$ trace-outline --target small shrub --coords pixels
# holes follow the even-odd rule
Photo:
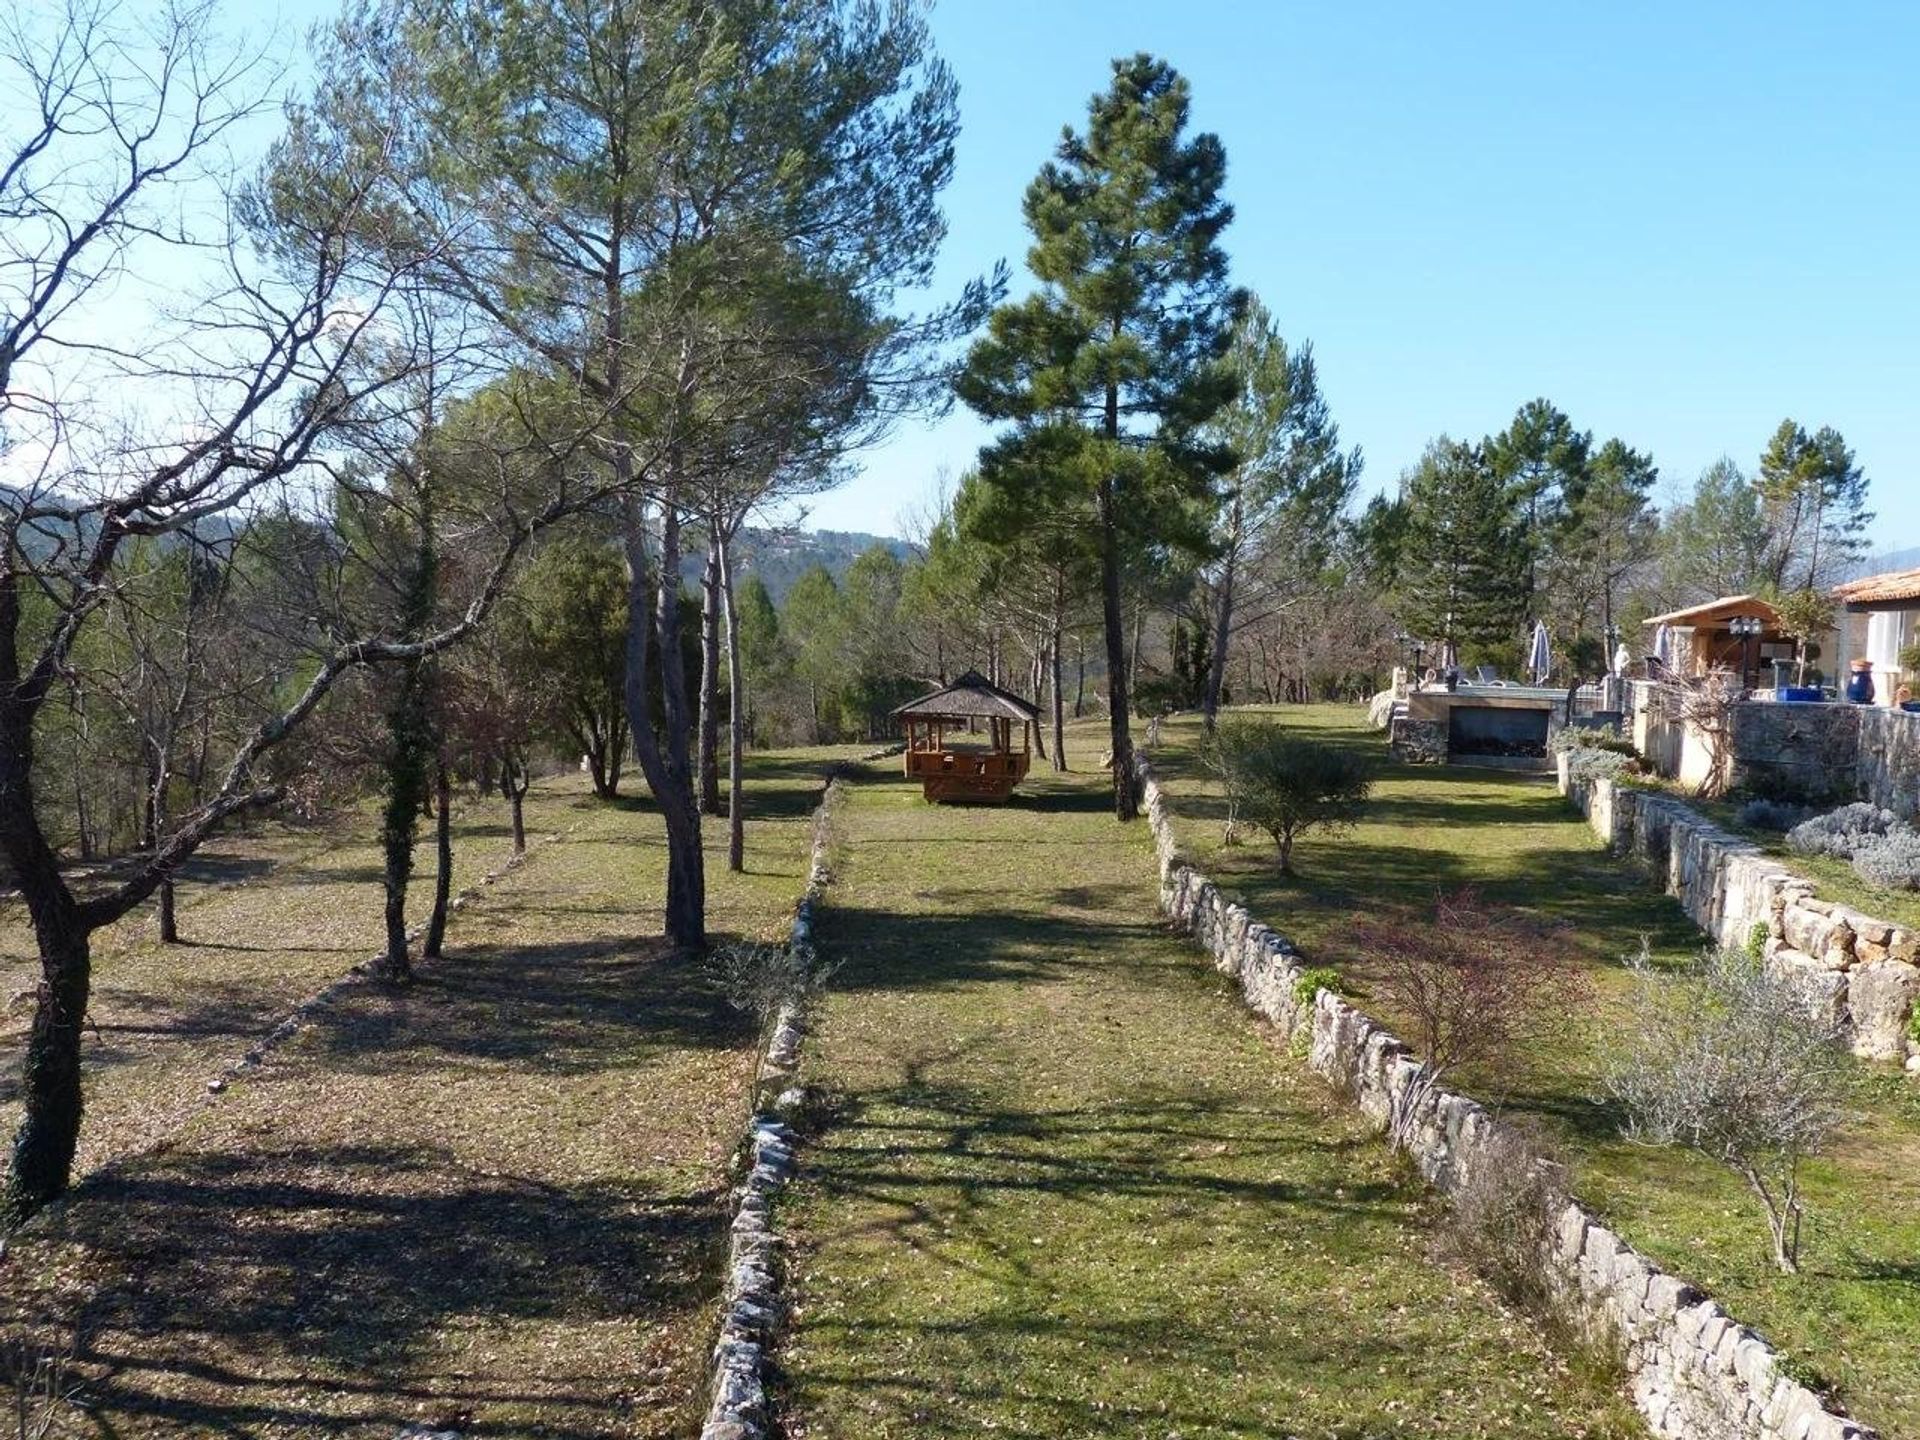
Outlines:
[[[1920,890],[1920,831],[1901,825],[1883,836],[1861,842],[1852,855],[1852,868],[1863,882],[1876,888],[1891,890]]]
[[[1606,1068],[1606,1086],[1626,1114],[1628,1137],[1654,1144],[1686,1147],[1726,1167],[1745,1182],[1764,1208],[1776,1265],[1784,1273],[1796,1272],[1804,1208],[1799,1189],[1801,1162],[1820,1153],[1841,1123],[1846,1074],[1835,1028],[1811,1018],[1804,990],[1789,976],[1734,949],[1708,950],[1684,976],[1670,978],[1656,972],[1645,949],[1632,964],[1640,990]]]
[[[1205,747],[1204,762],[1222,778],[1228,804],[1230,826],[1242,820],[1270,834],[1278,848],[1280,872],[1292,873],[1291,854],[1299,837],[1313,829],[1338,830],[1353,824],[1373,785],[1373,760],[1350,748],[1300,736],[1277,724],[1243,722],[1221,726]]]
[[[1642,758],[1632,741],[1606,728],[1568,726],[1556,732],[1549,744],[1550,752],[1555,755],[1585,751],[1602,751],[1621,755],[1636,760]]]
[[[1342,980],[1338,970],[1325,966],[1315,966],[1303,970],[1295,979],[1292,992],[1295,1004],[1306,1008],[1314,1003],[1319,991],[1325,989],[1340,995],[1342,988]]]
[[[1586,784],[1601,779],[1615,780],[1627,778],[1638,773],[1638,764],[1636,760],[1615,750],[1594,748],[1576,748],[1567,752],[1569,778]]]
[[[1417,1077],[1400,1091],[1388,1128],[1403,1149],[1414,1136],[1429,1098],[1461,1067],[1471,1065],[1482,1079],[1498,1083],[1518,1061],[1521,1049],[1558,1031],[1584,1008],[1587,981],[1564,939],[1518,911],[1488,906],[1470,889],[1440,896],[1430,921],[1360,921],[1353,926],[1352,941],[1405,1026],[1403,1034],[1421,1062]]]
[[[1788,848],[1800,854],[1850,859],[1865,841],[1886,836],[1899,822],[1893,812],[1867,804],[1855,802],[1802,822],[1787,833]]]
[[[1771,927],[1767,921],[1754,921],[1749,930],[1744,951],[1748,956],[1757,961],[1765,957],[1767,943],[1771,937]]]
[[[1489,1131],[1477,1163],[1461,1172],[1448,1196],[1448,1208],[1438,1236],[1443,1256],[1468,1265],[1511,1303],[1536,1312],[1544,1310],[1548,1299],[1544,1264],[1553,1220],[1568,1199],[1564,1168],[1549,1156],[1541,1138],[1506,1120]]]
[[[1746,828],[1783,833],[1789,831],[1808,819],[1810,812],[1806,806],[1769,798],[1757,798],[1745,802],[1737,814],[1738,823]]]

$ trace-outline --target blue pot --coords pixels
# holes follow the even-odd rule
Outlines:
[[[1873,677],[1870,671],[1861,670],[1852,672],[1845,689],[1846,698],[1852,703],[1860,705],[1868,705],[1873,703],[1876,693]]]
[[[1798,703],[1807,703],[1820,702],[1825,698],[1823,692],[1818,686],[1782,686],[1776,691],[1777,699],[1783,702]]]
[[[1909,700],[1901,703],[1900,707],[1903,712],[1920,714],[1920,701],[1913,700]]]

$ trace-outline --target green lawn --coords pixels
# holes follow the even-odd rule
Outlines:
[[[185,1105],[187,1118],[164,1146],[94,1171],[68,1201],[12,1238],[0,1269],[0,1339],[71,1352],[87,1408],[63,1414],[58,1436],[335,1436],[387,1440],[415,1421],[477,1437],[672,1440],[698,1432],[731,1195],[729,1164],[746,1117],[758,1036],[703,964],[669,956],[660,942],[664,846],[657,816],[641,804],[596,802],[574,776],[541,785],[532,819],[554,841],[456,915],[443,959],[423,965],[413,987],[357,986],[254,1072],[209,1103],[201,1094],[209,1052],[238,1053],[247,1033],[146,1037],[138,1064],[94,1063],[89,1101],[112,1114]],[[104,982],[139,989],[161,1014],[198,1005],[209,964],[250,1008],[254,978],[280,962],[310,979],[323,949],[341,963],[363,958],[378,924],[379,888],[347,852],[290,860],[258,876],[247,893],[201,893],[182,917],[188,933],[210,940],[218,913],[223,943],[173,951],[131,943],[102,954]],[[782,939],[807,870],[811,809],[827,764],[848,749],[753,757],[746,875],[724,872],[724,825],[710,821],[710,924],[716,938]],[[326,896],[325,942],[309,933],[313,888]]]
[[[1168,934],[1156,911],[1152,851],[1143,825],[1119,828],[1108,813],[1104,774],[1035,778],[1008,809],[931,807],[887,765],[869,767],[839,816],[844,857],[820,917],[822,951],[840,963],[804,1057],[805,1077],[827,1097],[781,1225],[796,1238],[796,1326],[783,1352],[785,1433],[797,1440],[959,1437],[1311,1437],[1643,1434],[1608,1377],[1549,1348],[1536,1321],[1505,1310],[1477,1280],[1430,1259],[1431,1199],[1303,1065],[1247,1014],[1188,944]],[[1087,731],[1074,737],[1075,760],[1089,764],[1099,742]]]
[[[1703,942],[1676,902],[1660,894],[1647,877],[1609,856],[1577,813],[1544,780],[1462,768],[1385,767],[1363,823],[1345,834],[1309,837],[1296,853],[1296,877],[1279,876],[1264,838],[1223,849],[1217,789],[1193,762],[1199,722],[1183,718],[1166,724],[1158,761],[1174,802],[1182,846],[1227,890],[1239,892],[1257,915],[1299,943],[1310,961],[1342,967],[1361,1004],[1392,1024],[1395,1018],[1346,943],[1353,916],[1423,912],[1439,889],[1473,884],[1489,899],[1568,927],[1565,940],[1585,962],[1593,982],[1593,1004],[1572,1035],[1518,1057],[1510,1077],[1468,1076],[1465,1087],[1552,1127],[1575,1166],[1579,1193],[1651,1257],[1713,1293],[1731,1313],[1773,1339],[1811,1382],[1821,1384],[1888,1436],[1920,1436],[1920,1136],[1920,1088],[1890,1069],[1861,1064],[1854,1069],[1853,1119],[1834,1154],[1812,1166],[1806,1185],[1812,1219],[1799,1276],[1779,1277],[1769,1265],[1758,1211],[1739,1181],[1704,1160],[1622,1142],[1615,1114],[1597,1099],[1601,1046],[1627,995],[1619,959],[1646,938],[1659,956],[1678,960]],[[1322,706],[1274,709],[1272,717],[1385,758],[1385,741],[1355,708]]]

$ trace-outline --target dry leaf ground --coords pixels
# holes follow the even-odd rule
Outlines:
[[[416,1419],[457,1424],[471,1436],[654,1437],[684,1433],[699,1400],[725,1214],[728,1161],[743,1124],[755,1035],[700,964],[672,959],[659,944],[663,849],[656,817],[639,806],[596,803],[566,776],[541,787],[532,825],[559,838],[457,915],[446,954],[405,991],[359,986],[212,1104],[187,1103],[211,1056],[237,1053],[262,1017],[364,956],[379,899],[362,854],[337,848],[290,855],[244,890],[197,902],[183,917],[189,935],[208,936],[216,906],[235,959],[215,977],[198,965],[211,947],[161,953],[135,942],[102,954],[103,987],[144,1019],[139,1055],[92,1071],[97,1130],[91,1154],[140,1129],[140,1114],[185,1106],[190,1119],[163,1147],[93,1172],[66,1203],[15,1238],[0,1273],[9,1329],[72,1348],[86,1408],[65,1415],[60,1434],[143,1436],[390,1436]],[[778,937],[804,878],[809,812],[828,753],[758,759],[745,877],[710,871],[714,934]],[[236,1010],[184,1037],[151,1017],[204,1012],[217,990]]]

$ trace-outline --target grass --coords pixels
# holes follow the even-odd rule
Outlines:
[[[417,1420],[474,1435],[662,1439],[696,1430],[728,1211],[728,1166],[745,1118],[756,1034],[704,965],[668,956],[659,943],[663,851],[656,817],[638,805],[595,803],[570,776],[540,790],[537,826],[561,836],[455,917],[445,959],[425,966],[412,988],[359,987],[155,1149],[94,1171],[67,1202],[14,1237],[0,1272],[0,1309],[9,1336],[72,1352],[88,1410],[67,1416],[65,1434],[390,1436]],[[779,937],[805,877],[809,813],[828,754],[755,757],[746,876],[709,872],[715,936]],[[304,881],[299,864],[264,878],[246,942],[272,949],[308,938],[272,921]],[[146,982],[163,992],[168,973],[193,988],[195,951],[166,971],[154,960]],[[365,880],[334,899],[376,913],[378,892]],[[95,1093],[109,1096],[125,1071],[101,1068]],[[357,960],[365,937],[355,930],[337,943]],[[197,1061],[173,1079],[197,1087],[205,1074]],[[206,916],[187,912],[188,933],[206,933]],[[163,1090],[158,1058],[146,1083]]]
[[[1626,978],[1618,960],[1645,939],[1659,958],[1678,961],[1703,942],[1679,906],[1628,865],[1608,855],[1580,817],[1545,782],[1495,771],[1386,765],[1363,822],[1346,834],[1309,836],[1296,853],[1297,876],[1281,877],[1263,842],[1223,848],[1217,790],[1194,762],[1198,722],[1168,722],[1159,759],[1173,796],[1182,846],[1225,888],[1240,891],[1254,912],[1301,944],[1310,961],[1340,966],[1364,1005],[1392,1024],[1395,1016],[1346,942],[1353,915],[1398,912],[1416,921],[1439,889],[1472,884],[1491,900],[1566,926],[1565,939],[1592,979],[1592,1005],[1571,1033],[1513,1057],[1507,1074],[1466,1076],[1467,1088],[1549,1126],[1575,1165],[1578,1191],[1634,1244],[1675,1272],[1708,1288],[1733,1314],[1769,1337],[1815,1382],[1889,1436],[1920,1436],[1920,1187],[1920,1088],[1886,1067],[1852,1066],[1851,1120],[1834,1152],[1810,1166],[1805,1182],[1811,1218],[1800,1275],[1785,1278],[1772,1270],[1757,1206],[1737,1179],[1702,1158],[1626,1143],[1600,1084],[1606,1036],[1628,1018]],[[1272,718],[1384,756],[1384,739],[1346,706],[1274,710]]]
[[[870,767],[840,816],[846,854],[819,920],[823,952],[841,963],[805,1057],[806,1077],[826,1098],[783,1224],[796,1238],[796,1328],[783,1353],[785,1433],[794,1440],[878,1440],[882,1437],[1336,1437],[1493,1434],[1625,1435],[1642,1433],[1608,1376],[1548,1345],[1535,1322],[1506,1310],[1476,1279],[1429,1259],[1432,1201],[1303,1066],[1239,1008],[1212,971],[1157,920],[1152,855],[1144,827],[1117,828],[1107,809],[1105,776],[1034,777],[1007,809],[929,807],[888,768]],[[1075,756],[1099,753],[1089,731]]]

